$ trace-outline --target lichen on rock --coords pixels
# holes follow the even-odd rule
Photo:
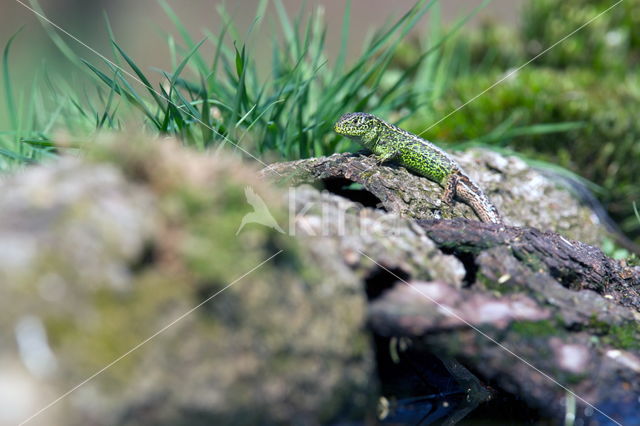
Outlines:
[[[238,233],[244,215],[252,211],[245,194],[248,187],[265,202],[276,221],[283,222],[287,212],[280,192],[256,178],[255,170],[231,155],[205,156],[183,148],[173,141],[149,141],[141,139],[100,143],[86,159],[66,158],[58,162],[29,168],[1,182],[0,235],[6,243],[0,256],[2,267],[1,309],[2,341],[15,342],[16,325],[26,314],[35,317],[45,328],[37,343],[51,351],[56,367],[45,377],[39,377],[23,363],[30,349],[2,344],[2,359],[13,360],[10,365],[20,365],[21,380],[37,383],[40,390],[32,393],[29,404],[16,411],[0,405],[13,424],[24,420],[58,396],[99,371],[97,375],[36,419],[49,424],[113,424],[219,422],[227,424],[252,422],[283,423],[295,418],[311,424],[338,418],[362,418],[369,409],[375,390],[373,362],[364,328],[366,298],[353,277],[316,269],[315,260],[332,254],[312,251],[275,229],[249,223]]]

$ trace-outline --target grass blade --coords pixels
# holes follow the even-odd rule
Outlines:
[[[181,74],[185,67],[193,57],[197,58],[199,56],[199,49],[206,40],[206,38],[195,45],[181,62],[176,69],[173,74],[170,80],[172,86],[174,85],[180,74]]]
[[[343,71],[346,59],[348,48],[348,44],[350,29],[351,7],[352,3],[351,0],[347,0],[345,7],[345,11],[343,16],[343,20],[341,34],[341,43],[340,47],[334,68],[334,76],[337,75]]]
[[[299,42],[294,31],[291,21],[281,0],[275,0],[274,2],[279,19],[282,31],[285,38],[285,42],[290,48],[290,54],[292,59],[298,58],[299,54]]]
[[[14,41],[24,27],[22,27],[12,35],[5,46],[3,53],[3,77],[7,109],[12,129],[17,129],[17,124],[16,107],[13,95],[13,87],[11,81],[9,66],[9,52]]]
[[[159,0],[160,5],[180,34],[189,49],[194,52],[196,65],[200,73],[207,74],[208,70],[205,62],[198,50],[194,48],[196,44],[189,34],[189,32],[178,17],[173,10],[165,0]]]
[[[111,43],[113,47],[117,50],[122,57],[127,63],[142,82],[154,99],[158,107],[162,108],[164,104],[162,100],[153,88],[151,83],[145,75],[137,65],[124,51],[115,41],[114,39],[111,39]]]

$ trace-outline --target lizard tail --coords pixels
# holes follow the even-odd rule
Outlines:
[[[456,195],[470,205],[481,221],[485,222],[501,224],[504,223],[497,209],[479,187],[469,178],[467,176],[461,175],[458,179],[456,190]]]

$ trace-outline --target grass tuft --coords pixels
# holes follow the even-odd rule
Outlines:
[[[113,48],[113,57],[97,61],[80,58],[66,41],[44,22],[45,27],[60,50],[72,63],[81,65],[92,77],[93,83],[81,93],[56,79],[46,96],[37,90],[26,109],[16,105],[12,97],[8,96],[9,108],[17,117],[12,118],[11,129],[15,131],[13,144],[4,148],[15,153],[10,161],[22,161],[24,153],[15,148],[28,146],[28,158],[38,159],[45,145],[25,144],[27,140],[51,141],[51,129],[59,126],[73,133],[78,129],[89,133],[102,130],[121,130],[124,122],[141,121],[148,131],[178,136],[186,144],[202,149],[225,145],[236,145],[249,152],[275,159],[291,159],[328,154],[353,148],[352,143],[332,133],[332,125],[343,112],[366,111],[393,119],[403,119],[434,100],[443,90],[447,65],[460,60],[456,52],[447,51],[445,41],[454,35],[479,8],[464,18],[448,32],[436,31],[429,36],[429,49],[411,60],[406,71],[397,72],[394,61],[397,50],[428,12],[434,8],[431,25],[439,22],[438,0],[419,0],[407,13],[374,33],[359,55],[349,57],[351,1],[347,1],[341,27],[342,36],[336,61],[328,61],[327,25],[321,8],[291,17],[280,0],[274,0],[280,38],[274,37],[270,64],[258,63],[223,4],[219,5],[217,11],[223,24],[217,36],[206,30],[203,39],[197,43],[176,13],[165,1],[160,0],[160,5],[175,27],[179,40],[167,34],[168,51],[175,65],[171,71],[157,70],[151,75],[116,41],[108,19],[105,26]],[[258,33],[269,2],[262,0],[258,5],[249,33]],[[38,109],[30,128],[18,131],[18,110],[24,111]],[[61,105],[59,120],[46,130],[42,120],[51,104]],[[5,47],[4,67],[5,85],[10,87],[7,58],[13,39]],[[200,47],[213,46],[213,58],[206,58]],[[440,78],[429,81],[437,74]]]

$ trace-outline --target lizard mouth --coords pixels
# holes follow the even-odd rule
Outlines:
[[[355,136],[353,135],[343,127],[337,124],[335,125],[334,126],[334,132],[342,136],[349,138],[353,138]]]

